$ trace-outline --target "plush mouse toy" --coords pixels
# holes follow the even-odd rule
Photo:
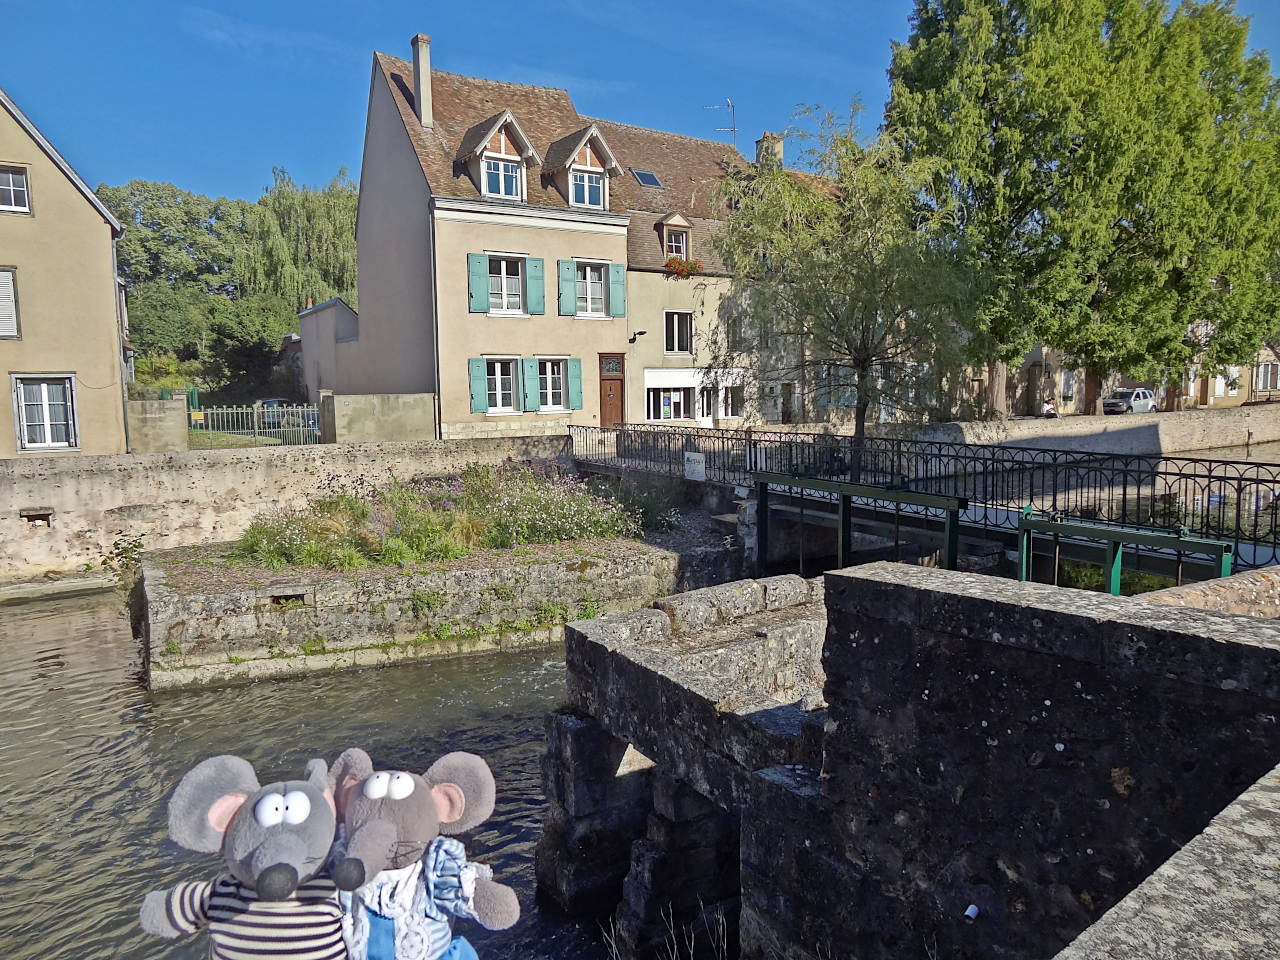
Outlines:
[[[210,932],[210,957],[216,960],[266,956],[296,960],[346,960],[337,889],[321,872],[333,842],[337,822],[332,788],[323,759],[310,760],[303,779],[260,786],[252,766],[239,756],[219,756],[200,763],[183,777],[169,803],[169,836],[186,849],[209,853],[221,852],[227,871],[212,881],[181,883],[167,891],[148,892],[141,909],[141,924],[147,932],[166,939],[191,934],[207,926]]]
[[[519,919],[519,906],[513,889],[494,881],[489,867],[467,861],[462,843],[445,835],[463,832],[485,821],[494,809],[495,781],[486,762],[474,754],[455,752],[442,757],[423,775],[401,771],[375,771],[366,752],[353,747],[340,756],[332,769],[341,824],[331,869],[334,881],[344,893],[344,928],[351,960],[477,960],[474,950],[464,938],[452,936],[452,918],[469,918],[492,930],[507,929]]]

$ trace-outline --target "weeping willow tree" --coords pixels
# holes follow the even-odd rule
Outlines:
[[[949,414],[964,378],[959,318],[969,297],[970,279],[963,260],[943,239],[945,211],[918,202],[932,172],[926,162],[906,162],[896,144],[885,137],[863,144],[852,120],[840,120],[829,112],[811,111],[818,129],[805,156],[812,173],[801,173],[768,161],[729,170],[720,187],[731,212],[713,241],[733,280],[721,307],[722,334],[712,366],[747,371],[748,401],[758,409],[775,384],[788,384],[807,410],[852,416],[856,438],[864,437],[869,419],[915,422]]]
[[[273,168],[274,185],[246,212],[244,229],[233,263],[243,295],[271,294],[303,308],[308,297],[318,303],[338,295],[357,309],[357,260],[354,240],[358,198],[357,188],[344,167],[323,189],[299,187],[284,169]]]

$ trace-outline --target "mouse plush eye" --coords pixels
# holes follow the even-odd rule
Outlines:
[[[414,781],[410,774],[403,772],[395,772],[390,779],[388,789],[388,797],[398,800],[407,797],[414,792]]]
[[[311,804],[307,795],[301,791],[291,791],[283,797],[283,819],[287,824],[296,825],[302,823],[307,819],[311,811]]]
[[[284,819],[286,802],[284,797],[277,793],[271,793],[264,796],[259,800],[254,809],[254,818],[260,826],[266,828],[279,825]]]
[[[386,797],[391,774],[381,770],[366,779],[363,789],[364,796],[370,799],[380,799]]]

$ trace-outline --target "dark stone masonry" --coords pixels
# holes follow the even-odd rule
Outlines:
[[[878,563],[827,574],[824,605],[815,586],[792,576],[728,584],[658,601],[657,608],[572,624],[566,628],[571,708],[548,719],[547,779],[551,810],[538,864],[540,888],[574,913],[615,913],[616,941],[623,956],[644,957],[688,931],[703,956],[715,957],[717,936],[749,960],[976,958],[1271,958],[1280,939],[1277,761],[1280,757],[1280,624],[1267,620],[900,564]]]

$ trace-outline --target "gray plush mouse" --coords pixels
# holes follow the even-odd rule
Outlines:
[[[153,891],[144,898],[140,916],[144,930],[159,937],[173,938],[209,927],[211,959],[266,955],[293,960],[344,960],[347,956],[341,925],[341,909],[333,882],[321,873],[335,836],[336,816],[333,791],[324,760],[313,759],[306,766],[305,779],[259,785],[252,765],[237,756],[219,756],[200,763],[183,777],[169,803],[169,836],[184,849],[221,854],[227,871],[212,881],[181,883],[167,891]]]
[[[365,751],[353,747],[342,754],[332,768],[341,825],[330,874],[343,893],[345,930],[351,960],[475,960],[476,954],[464,938],[452,936],[451,920],[469,918],[492,930],[507,929],[520,918],[515,891],[494,881],[487,865],[467,862],[463,844],[449,836],[473,828],[491,816],[495,800],[495,782],[487,763],[475,754],[456,752],[444,756],[422,775],[404,771],[375,771]]]

